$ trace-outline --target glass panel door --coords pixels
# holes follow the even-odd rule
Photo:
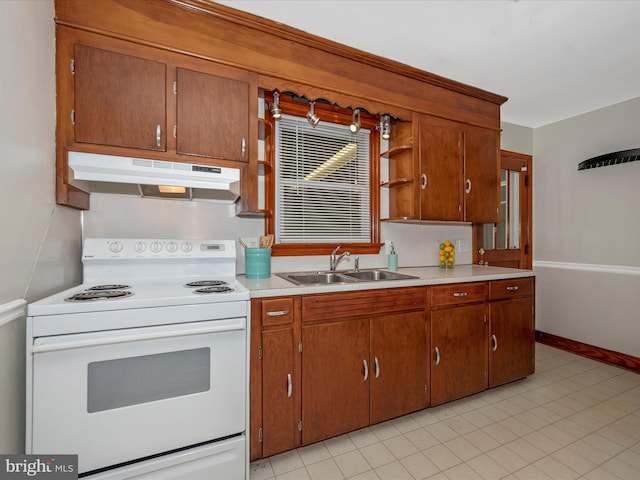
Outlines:
[[[530,166],[531,156],[502,151],[501,156],[500,189],[500,223],[474,225],[474,238],[477,250],[474,258],[477,263],[516,268],[531,268],[531,261],[530,248],[531,243],[530,222]]]

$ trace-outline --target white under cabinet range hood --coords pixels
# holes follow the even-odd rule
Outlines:
[[[179,199],[188,200],[206,200],[214,202],[233,204],[238,200],[240,192],[240,169],[188,163],[164,161],[68,151],[69,183],[87,192],[138,195],[144,197]]]

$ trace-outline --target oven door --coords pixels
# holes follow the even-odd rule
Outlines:
[[[111,331],[37,338],[31,348],[33,355],[32,453],[79,454],[79,473],[90,471],[245,432],[246,398],[246,318],[230,319]]]

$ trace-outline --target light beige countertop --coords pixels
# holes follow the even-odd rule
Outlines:
[[[393,288],[413,286],[421,286],[508,279],[535,276],[535,272],[527,270],[475,265],[457,265],[452,269],[442,269],[438,267],[419,267],[399,268],[398,273],[415,276],[415,279],[376,281],[364,281],[347,283],[320,285],[296,285],[278,276],[274,272],[269,278],[261,279],[247,279],[245,275],[239,275],[236,279],[250,291],[251,298],[258,298],[280,296],[352,291],[358,291],[374,289]]]

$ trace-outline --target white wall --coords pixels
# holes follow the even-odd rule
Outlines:
[[[25,339],[24,300],[17,300],[0,305],[0,426],[0,453],[20,453],[24,452],[25,427],[24,422],[25,398],[24,366],[25,362]]]
[[[503,121],[501,124],[501,149],[503,150],[515,152],[529,155],[533,155],[533,134],[534,130],[531,128],[508,123]]]
[[[640,221],[640,161],[631,163],[578,171],[578,164],[582,161],[602,154],[639,147],[640,97],[632,100],[539,128],[534,130],[534,200],[533,204],[534,268],[538,272],[537,309],[537,328],[542,331],[631,355],[640,356]]]
[[[79,213],[67,208],[56,207],[54,195],[55,153],[54,5],[52,0],[0,0],[0,106],[0,206],[0,312],[7,310],[19,299],[34,300],[75,284],[79,279],[79,253],[80,231]],[[0,342],[3,366],[0,379],[0,453],[24,452],[24,363],[16,360],[20,355],[24,359],[24,315],[11,315],[0,328]]]
[[[264,233],[263,220],[234,217],[231,206],[201,202],[187,202],[157,199],[146,199],[128,196],[92,194],[90,211],[83,212],[83,237],[161,238],[226,239],[237,239],[241,237],[255,237]],[[471,241],[471,227],[455,225],[451,226],[382,223],[381,232],[382,240],[392,240],[397,248],[399,267],[438,265],[438,244],[445,239],[455,240],[459,239]],[[279,272],[324,269],[328,268],[328,255],[301,257],[273,257],[272,262],[272,272]],[[386,267],[386,257],[384,251],[378,255],[360,255],[360,268]],[[459,264],[471,263],[471,251],[465,253],[457,251],[456,260]],[[244,258],[241,247],[237,243],[238,253],[237,273],[244,273]],[[352,258],[341,263],[341,268],[349,268]]]
[[[53,0],[10,0],[0,2],[0,87],[2,126],[0,130],[0,209],[2,234],[0,238],[0,304],[19,298],[31,301],[75,283],[79,277],[79,259],[78,250],[80,234],[79,212],[55,205],[55,102],[54,13]]]

